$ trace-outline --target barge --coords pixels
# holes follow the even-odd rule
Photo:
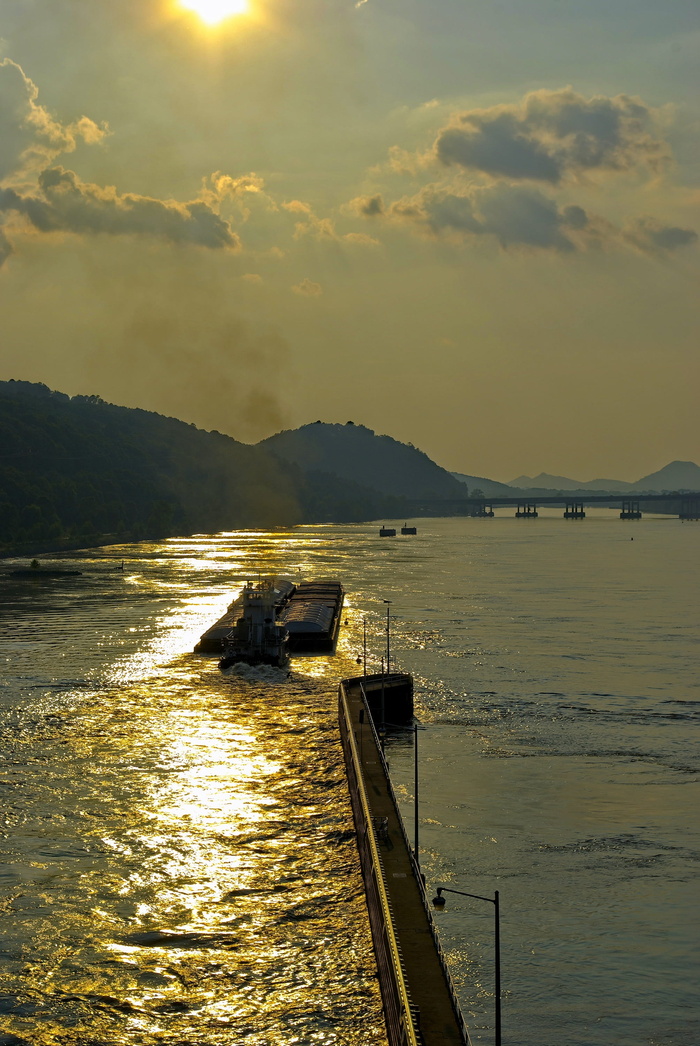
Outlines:
[[[199,654],[222,654],[224,642],[243,616],[244,604],[243,592],[229,606],[225,614],[203,633],[193,651]],[[295,585],[291,580],[283,578],[275,578],[272,583],[276,613],[280,611],[295,589]]]
[[[290,653],[315,655],[335,653],[342,617],[344,590],[340,582],[333,580],[317,580],[295,584],[288,579],[278,578],[273,581],[246,584],[240,595],[230,605],[226,613],[202,635],[195,648],[195,654],[220,654],[222,668],[239,661],[255,664],[285,665]]]
[[[319,580],[299,584],[280,612],[279,619],[286,629],[289,637],[289,648],[291,653],[312,654],[334,654],[340,629],[344,599],[344,588],[337,580]]]

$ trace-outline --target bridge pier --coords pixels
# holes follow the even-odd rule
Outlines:
[[[696,521],[700,519],[700,498],[689,498],[683,500],[681,504],[681,510],[679,514],[679,519],[686,521]]]
[[[577,501],[567,501],[564,516],[565,519],[584,519],[586,514],[585,514],[583,502]]]
[[[517,510],[515,516],[517,518],[538,518],[537,505],[533,502],[519,502],[517,505]]]
[[[635,519],[635,520],[643,518],[639,506],[639,500],[623,499],[622,504],[622,510],[620,513],[620,519],[627,520]]]

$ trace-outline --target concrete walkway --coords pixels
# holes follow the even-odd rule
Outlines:
[[[401,828],[400,815],[394,803],[370,723],[360,723],[360,711],[363,707],[359,683],[345,687],[357,747],[359,752],[366,793],[373,819],[386,819],[387,832],[376,835],[384,867],[386,888],[393,911],[395,931],[401,950],[411,1002],[420,1011],[420,1028],[425,1046],[461,1046],[469,1041],[454,1010],[451,991],[442,966],[422,899],[422,890],[414,877],[413,866]]]

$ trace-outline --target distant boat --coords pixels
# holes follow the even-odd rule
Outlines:
[[[382,527],[379,532],[379,537],[392,537],[396,536],[396,528]]]
[[[401,529],[401,535],[417,535],[417,527],[410,527],[406,523]]]

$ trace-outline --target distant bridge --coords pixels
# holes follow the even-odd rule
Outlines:
[[[505,497],[450,499],[408,499],[407,504],[415,515],[493,517],[495,507],[516,507],[515,518],[538,518],[538,506],[564,506],[563,517],[569,519],[585,519],[585,506],[604,505],[620,508],[620,518],[626,520],[641,519],[643,506],[647,511],[653,511],[655,506],[665,513],[678,516],[679,520],[700,520],[700,492],[684,492],[659,494],[626,494],[618,493],[587,495],[555,494],[544,496],[527,496],[522,494]]]

